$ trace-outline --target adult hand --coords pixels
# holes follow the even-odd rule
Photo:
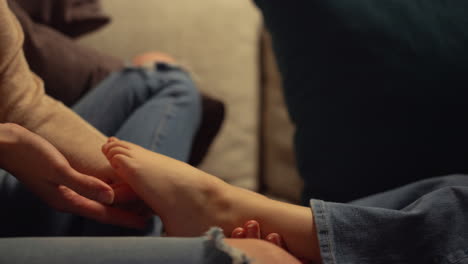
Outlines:
[[[147,217],[111,206],[114,200],[114,190],[106,183],[94,177],[80,173],[71,167],[68,161],[56,148],[43,138],[18,125],[12,124],[0,124],[0,167],[5,169],[14,175],[20,181],[50,206],[60,211],[79,215],[105,223],[133,228],[144,228]]]

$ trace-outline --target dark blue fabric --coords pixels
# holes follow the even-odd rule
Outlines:
[[[466,103],[468,96],[468,48],[468,2],[460,0],[434,0],[418,1],[396,0],[303,0],[293,1],[271,0],[255,0],[263,13],[266,24],[272,35],[274,48],[284,81],[284,92],[289,112],[296,126],[295,147],[299,171],[305,181],[304,203],[311,197],[333,201],[347,201],[402,185],[419,179],[456,173],[468,173],[468,128]]]

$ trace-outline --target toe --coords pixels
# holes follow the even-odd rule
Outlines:
[[[249,238],[255,238],[259,239],[260,237],[260,227],[258,222],[254,220],[251,220],[247,222],[244,227],[246,230],[246,237]]]
[[[102,151],[106,156],[110,150],[114,148],[119,147],[129,149],[123,141],[112,141],[114,142],[109,142],[103,145],[102,147]]]
[[[246,233],[245,229],[241,227],[238,227],[236,228],[232,231],[231,238],[244,238],[246,237]]]
[[[128,157],[132,157],[131,152],[129,149],[119,146],[117,146],[112,148],[111,148],[107,151],[106,156],[108,160],[110,160],[116,155],[124,155]]]
[[[265,240],[278,246],[284,249],[288,249],[286,247],[286,245],[282,237],[277,233],[272,233],[266,236]]]

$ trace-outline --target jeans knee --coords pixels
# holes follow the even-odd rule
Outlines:
[[[201,113],[201,107],[202,102],[201,98],[201,94],[196,84],[190,74],[184,70],[176,66],[169,66],[172,67],[163,79],[166,84],[164,88],[170,90],[169,93],[173,96],[178,97],[179,101],[196,113]]]

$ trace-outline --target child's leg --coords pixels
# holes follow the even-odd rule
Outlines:
[[[85,119],[102,132],[108,136],[115,135],[151,150],[182,160],[186,160],[190,152],[192,139],[198,128],[200,117],[200,101],[198,92],[188,74],[175,67],[164,64],[157,64],[154,69],[128,68],[112,75],[82,99],[73,109]],[[91,221],[80,219],[83,224],[82,230],[84,235],[158,235],[161,228],[161,221],[156,216],[148,229],[143,232],[107,226]]]

